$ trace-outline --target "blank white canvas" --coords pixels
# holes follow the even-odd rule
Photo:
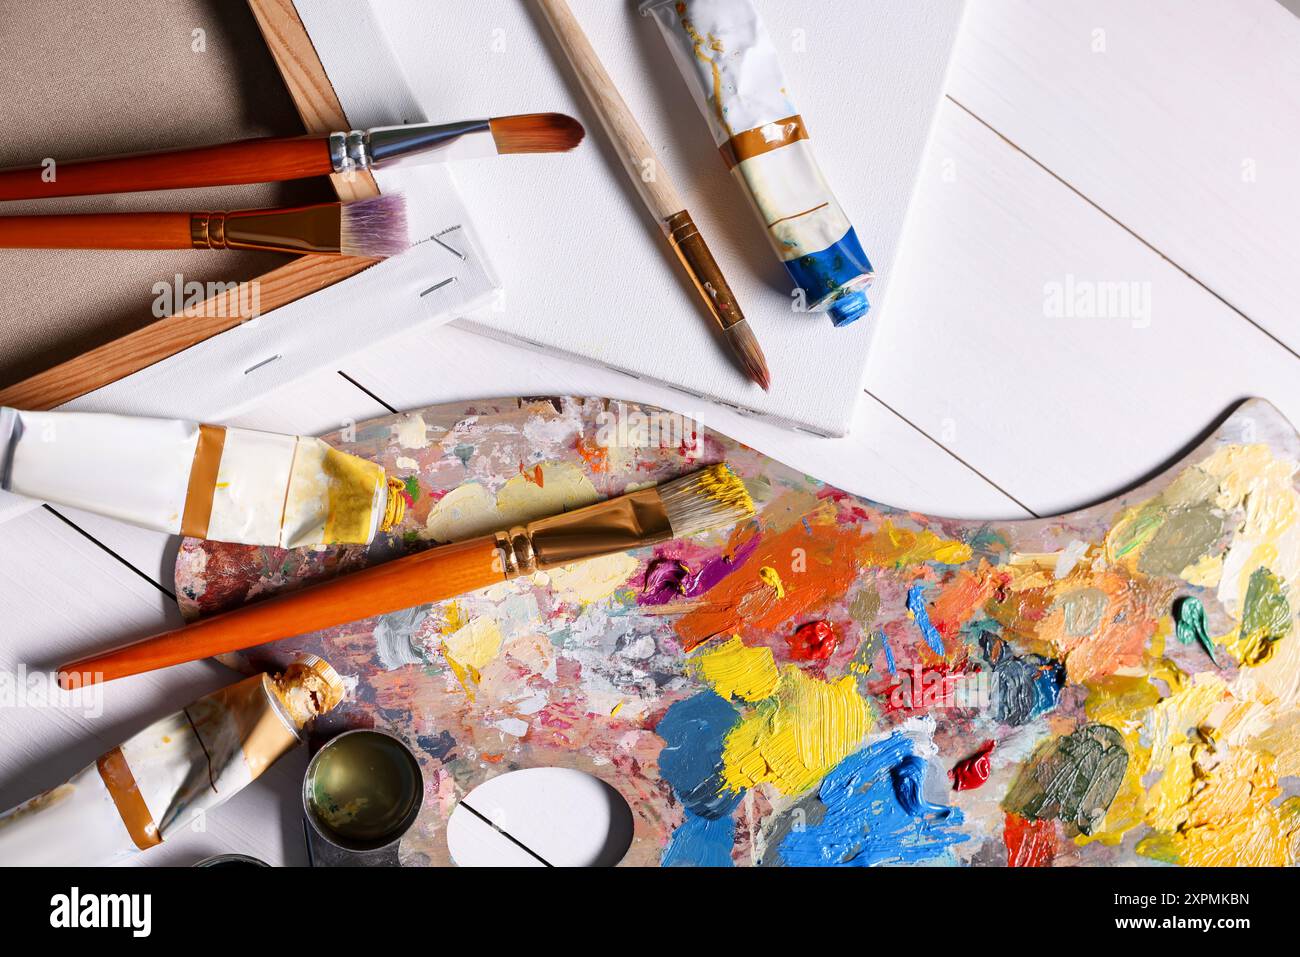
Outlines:
[[[738,372],[625,175],[534,4],[524,0],[430,3],[420,0],[385,0],[368,8],[387,36],[401,69],[357,61],[331,31],[346,30],[346,19],[305,18],[343,106],[353,125],[416,119],[404,104],[408,89],[429,121],[553,111],[576,115],[588,129],[588,139],[572,154],[510,157],[457,164],[454,174],[504,281],[504,298],[492,309],[457,325],[584,359],[820,434],[844,435],[859,395],[873,332],[889,318],[888,294],[910,200],[940,98],[963,7],[961,0],[817,0],[799,4],[757,0],[830,184],[848,213],[877,271],[870,316],[838,330],[825,315],[794,312],[790,281],[770,250],[760,223],[725,168],[655,23],[638,15],[633,0],[569,0],[591,41],[682,192],[765,350],[774,377],[767,395]],[[297,0],[300,11],[324,6],[323,0]]]

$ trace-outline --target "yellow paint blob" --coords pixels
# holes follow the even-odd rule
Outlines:
[[[496,495],[496,504],[504,527],[572,510],[592,504],[600,497],[592,483],[579,467],[569,462],[552,462],[529,467],[524,474],[517,474],[506,481]]]
[[[899,528],[885,520],[876,531],[866,537],[862,551],[863,564],[888,567],[911,565],[931,561],[947,564],[961,564],[970,560],[973,554],[968,544],[955,540],[941,538],[929,530],[918,532]]]
[[[726,642],[697,655],[690,660],[690,666],[724,698],[734,697],[753,702],[770,697],[777,690],[779,675],[771,649],[766,647],[746,647],[738,634]]]
[[[857,689],[855,680],[847,675],[830,684],[806,674],[797,667],[789,664],[781,671],[776,692],[730,732],[723,749],[723,780],[727,789],[736,793],[766,781],[787,795],[795,796],[809,790],[837,763],[855,750],[872,726],[871,712]]]
[[[770,566],[763,566],[759,572],[760,579],[774,591],[775,597],[779,600],[785,598],[785,587],[777,570]]]
[[[582,604],[588,604],[608,597],[627,584],[638,568],[640,562],[626,553],[617,553],[549,570],[547,574],[552,588],[558,600]]]
[[[451,543],[463,541],[491,533],[501,528],[501,519],[496,503],[496,498],[486,486],[476,482],[461,484],[450,491],[432,507],[426,521],[424,538],[443,543]]]
[[[495,619],[483,617],[464,622],[458,605],[453,604],[448,613],[448,621],[444,629],[445,637],[442,644],[442,651],[449,666],[468,695],[472,699],[479,683],[481,670],[498,656],[503,643],[503,636]]]

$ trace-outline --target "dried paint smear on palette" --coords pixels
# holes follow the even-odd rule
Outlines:
[[[186,613],[205,614],[363,565],[595,501],[725,459],[743,477],[760,505],[755,519],[730,530],[574,566],[252,651],[253,661],[278,663],[301,651],[321,654],[351,682],[334,727],[380,725],[403,735],[420,754],[428,787],[424,810],[400,849],[405,863],[448,863],[445,822],[459,799],[486,779],[513,769],[548,765],[578,768],[608,781],[634,809],[635,835],[625,863],[679,865],[1106,865],[1110,864],[1290,865],[1300,852],[1300,642],[1294,624],[1300,597],[1300,438],[1267,402],[1250,401],[1180,464],[1121,498],[1055,519],[976,523],[902,512],[843,492],[662,411],[600,399],[555,398],[460,403],[370,422],[328,440],[405,478],[409,509],[401,526],[371,547],[291,551],[186,540],[176,574]]]

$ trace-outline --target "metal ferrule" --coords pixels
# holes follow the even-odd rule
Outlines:
[[[700,295],[723,330],[728,329],[745,318],[718,265],[688,212],[684,210],[664,220],[663,226],[670,244],[692,280]]]
[[[340,249],[342,211],[340,204],[332,203],[280,209],[193,213],[191,217],[191,244],[195,249],[236,249],[285,252],[299,254],[313,253],[322,254],[338,253]]]
[[[667,541],[673,537],[671,525],[658,491],[652,488],[634,492],[581,509],[552,516],[496,533],[495,538],[505,578],[510,578]]]
[[[367,131],[334,132],[329,136],[329,151],[334,173],[343,173],[374,168],[390,168],[402,165],[409,160],[417,160],[424,154],[443,147],[470,133],[490,132],[490,121],[485,119],[441,124],[417,124],[374,128]]]

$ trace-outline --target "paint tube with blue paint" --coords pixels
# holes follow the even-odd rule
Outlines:
[[[644,0],[639,11],[657,21],[727,164],[764,223],[770,243],[801,294],[806,311],[828,311],[835,326],[846,325],[868,313],[867,291],[873,277],[872,267],[849,220],[829,188],[816,161],[804,121],[788,97],[788,88],[773,44],[751,0]]]

